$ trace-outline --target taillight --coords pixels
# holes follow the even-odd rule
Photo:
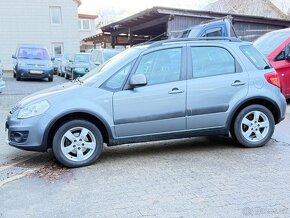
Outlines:
[[[278,88],[282,87],[280,85],[280,81],[277,73],[275,72],[270,72],[272,73],[268,73],[264,75],[267,81],[271,84],[278,87]]]

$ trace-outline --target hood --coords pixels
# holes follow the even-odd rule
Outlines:
[[[49,98],[54,96],[56,95],[60,96],[67,92],[68,91],[73,89],[77,89],[81,87],[79,84],[71,82],[68,82],[63,84],[51,87],[29,95],[18,102],[16,106],[21,108],[29,104],[40,101],[45,100],[45,99],[49,101]]]
[[[29,64],[38,65],[45,65],[51,62],[51,60],[46,60],[32,59],[17,59],[20,61],[25,63],[29,65]]]
[[[78,63],[74,63],[74,67],[77,68],[79,67],[84,68],[89,68],[90,66],[90,64],[85,62],[76,62]]]

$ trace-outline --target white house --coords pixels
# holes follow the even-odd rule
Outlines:
[[[8,1],[0,0],[0,26],[1,30],[0,39],[0,58],[2,61],[5,70],[12,70],[12,60],[11,55],[15,53],[16,45],[23,43],[41,44],[47,47],[53,57],[64,52],[71,53],[79,52],[80,45],[79,42],[78,11],[78,7],[82,2],[79,0],[10,0]]]
[[[79,14],[78,16],[79,18],[78,23],[79,21],[80,43],[80,50],[83,51],[94,47],[94,46],[92,42],[87,42],[81,41],[85,38],[96,35],[96,20],[97,16],[95,15],[83,14]]]

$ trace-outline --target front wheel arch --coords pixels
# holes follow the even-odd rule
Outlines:
[[[98,127],[103,137],[104,142],[108,144],[110,140],[112,137],[112,133],[109,128],[108,124],[107,124],[97,117],[89,113],[85,112],[72,112],[56,119],[45,132],[47,133],[44,137],[43,141],[46,145],[46,150],[50,148],[52,148],[52,144],[53,138],[56,132],[60,127],[62,124],[68,121],[76,119],[81,119],[92,122],[96,127]]]

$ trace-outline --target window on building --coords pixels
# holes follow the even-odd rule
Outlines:
[[[62,7],[52,6],[54,7],[50,7],[50,16],[51,24],[56,25],[60,25],[62,23],[61,8]]]
[[[55,57],[59,56],[63,54],[63,43],[52,43],[53,56]]]
[[[88,19],[79,19],[79,29],[82,30],[90,30],[91,29],[90,20]]]

